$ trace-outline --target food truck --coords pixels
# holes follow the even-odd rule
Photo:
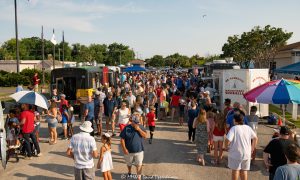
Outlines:
[[[257,115],[261,117],[268,116],[269,114],[269,108],[268,104],[261,104],[248,102],[243,96],[244,93],[252,89],[269,81],[269,69],[224,69],[222,70],[214,70],[212,75],[215,81],[215,82],[219,84],[217,89],[219,97],[220,103],[220,108],[224,110],[224,102],[226,98],[230,98],[232,103],[237,102],[241,103],[245,109],[247,114],[250,112],[250,107],[254,105],[258,107],[258,111]]]

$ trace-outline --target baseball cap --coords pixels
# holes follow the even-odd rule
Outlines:
[[[285,135],[289,135],[290,131],[290,129],[286,126],[282,126],[280,129],[280,134]]]
[[[140,123],[138,115],[140,114],[135,112],[132,116],[132,121],[133,123],[138,124]]]

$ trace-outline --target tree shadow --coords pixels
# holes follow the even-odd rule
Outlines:
[[[75,167],[71,166],[64,165],[51,163],[43,164],[38,164],[32,163],[28,165],[30,165],[30,166],[38,168],[49,171],[60,174],[67,177],[73,177],[74,168]]]
[[[26,178],[28,180],[42,180],[40,179],[47,180],[66,180],[66,179],[54,177],[52,177],[40,175],[31,176],[26,174],[21,173],[17,173],[13,175],[20,178]]]

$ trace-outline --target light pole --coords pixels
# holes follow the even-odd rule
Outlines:
[[[14,0],[15,17],[15,26],[16,42],[16,52],[17,68],[17,73],[21,72],[20,71],[20,66],[19,62],[20,64],[19,51],[19,47],[18,34],[18,30],[17,15],[17,4],[16,0]]]

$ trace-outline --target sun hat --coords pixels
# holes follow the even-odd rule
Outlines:
[[[110,134],[107,133],[103,133],[104,136],[108,138],[111,137]]]
[[[89,133],[91,133],[93,130],[92,126],[91,128],[92,124],[90,121],[85,121],[82,125],[81,124],[79,128],[83,131]]]

